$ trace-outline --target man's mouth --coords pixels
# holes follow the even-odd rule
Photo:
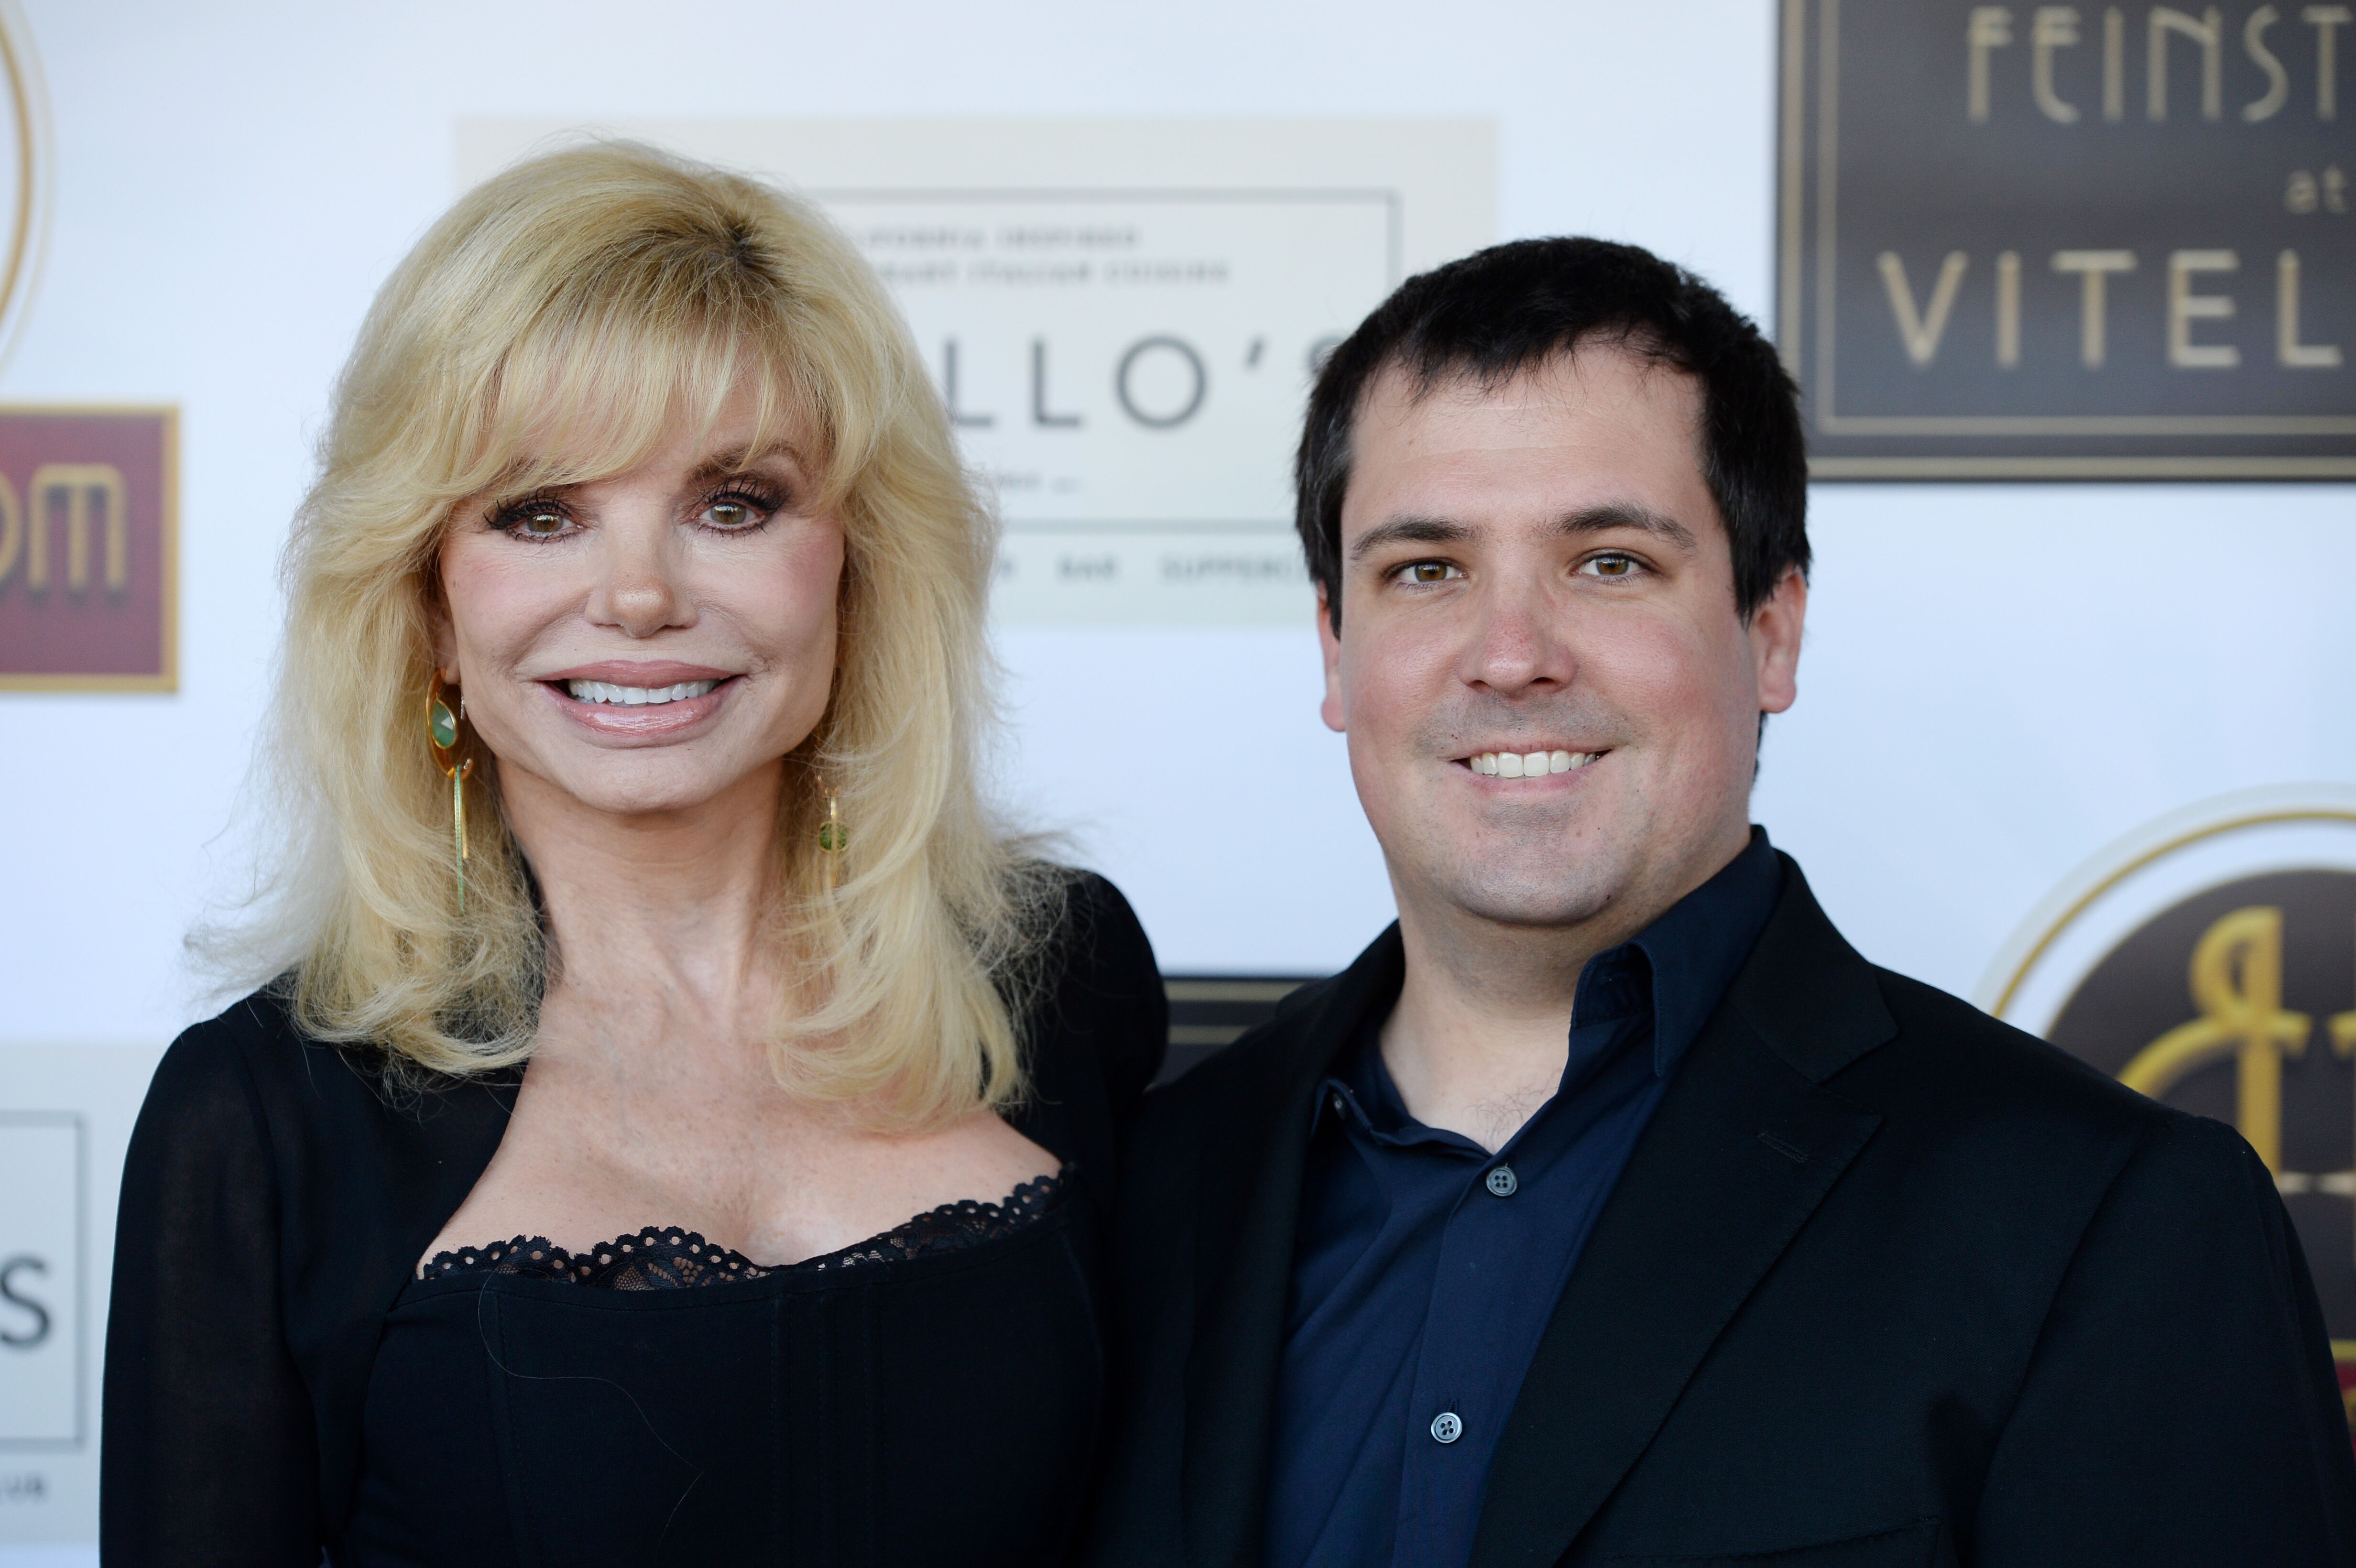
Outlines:
[[[1573,752],[1561,750],[1523,752],[1485,752],[1462,760],[1475,774],[1503,778],[1537,777],[1580,770],[1607,753],[1601,752]]]
[[[630,706],[658,706],[698,698],[713,690],[720,682],[712,679],[693,680],[663,687],[636,687],[599,681],[576,679],[561,682],[572,699],[586,703]]]

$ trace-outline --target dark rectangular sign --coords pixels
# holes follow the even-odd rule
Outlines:
[[[2221,6],[1976,5],[1948,0],[1784,0],[1782,22],[1777,338],[1804,393],[1814,473],[1818,478],[2339,478],[2356,475],[2356,5],[2304,4]]]

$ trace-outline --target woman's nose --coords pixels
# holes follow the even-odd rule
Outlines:
[[[677,578],[677,565],[661,537],[628,539],[626,530],[616,528],[606,534],[613,554],[591,609],[592,620],[616,627],[633,638],[648,637],[666,628],[685,624],[689,617],[688,600]]]

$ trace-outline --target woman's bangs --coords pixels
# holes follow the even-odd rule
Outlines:
[[[746,395],[754,400],[755,422],[747,455],[784,443],[822,475],[827,453],[801,450],[825,428],[771,332],[724,307],[657,314],[635,301],[602,314],[600,321],[530,332],[504,357],[492,395],[483,401],[466,493],[494,489],[511,495],[594,482],[633,471],[684,431],[700,444]]]

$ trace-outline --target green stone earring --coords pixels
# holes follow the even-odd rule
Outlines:
[[[466,907],[466,869],[468,856],[464,784],[472,768],[472,758],[459,756],[460,724],[465,711],[463,693],[455,712],[447,701],[445,686],[437,667],[432,677],[426,708],[426,725],[429,748],[435,764],[451,780],[454,844],[458,910],[463,916]]]

